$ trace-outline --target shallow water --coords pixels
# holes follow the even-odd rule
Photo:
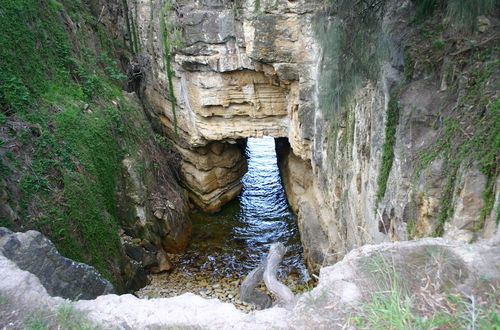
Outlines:
[[[220,276],[231,277],[237,277],[246,274],[258,265],[262,258],[268,251],[270,244],[281,241],[288,249],[279,272],[282,277],[291,274],[304,281],[309,279],[303,260],[302,248],[295,218],[288,205],[279,174],[273,138],[267,137],[260,139],[248,139],[246,154],[248,161],[248,171],[242,179],[243,189],[238,198],[227,205],[219,212],[212,215],[208,215],[201,212],[193,212],[192,219],[194,228],[193,236],[185,254],[177,260],[177,267],[193,275],[198,275],[200,271],[209,274],[215,278]]]

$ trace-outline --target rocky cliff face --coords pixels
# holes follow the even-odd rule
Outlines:
[[[14,263],[21,269],[31,273],[38,277],[39,280],[50,295],[74,300],[79,299],[94,299],[100,295],[115,293],[113,286],[110,282],[106,280],[92,267],[85,264],[76,262],[61,256],[51,242],[39,232],[34,231],[30,231],[23,233],[13,233],[3,227],[0,227],[0,254]]]
[[[216,2],[195,3],[178,1],[169,6],[158,2],[142,3],[131,5],[130,14],[137,20],[137,32],[141,41],[143,52],[140,59],[145,74],[140,87],[141,94],[156,121],[170,132],[174,130],[174,111],[169,93],[169,78],[166,74],[165,47],[175,50],[171,60],[173,71],[172,78],[175,101],[175,120],[180,136],[176,143],[178,149],[183,156],[182,174],[193,201],[207,211],[215,211],[223,204],[236,196],[241,188],[239,180],[245,171],[245,161],[239,149],[233,145],[238,139],[263,136],[286,137],[293,143],[295,152],[305,159],[310,158],[310,129],[301,129],[300,117],[313,112],[312,98],[314,62],[317,52],[310,49],[316,45],[312,40],[311,14],[315,5],[310,2],[296,2],[271,8],[271,12],[267,14],[250,3]],[[162,34],[162,18],[165,22],[166,27]],[[154,15],[164,10],[165,15]]]
[[[193,201],[206,210],[214,211],[237,194],[240,188],[238,179],[245,171],[243,158],[234,143],[239,139],[266,135],[288,139],[279,147],[282,174],[291,206],[297,214],[306,255],[313,270],[333,262],[352,249],[367,243],[435,235],[468,240],[490,236],[497,230],[498,190],[497,156],[493,146],[495,127],[481,124],[490,123],[498,106],[494,84],[498,71],[495,61],[494,36],[497,21],[482,20],[481,30],[474,29],[463,39],[442,12],[419,24],[409,22],[418,10],[412,1],[363,2],[358,9],[345,0],[329,6],[322,1],[249,1],[157,1],[129,3],[129,15],[136,23],[136,35],[141,51],[137,61],[143,74],[139,91],[153,121],[170,137],[178,129],[176,147],[183,156],[182,176]],[[481,98],[473,91],[479,84],[484,87]],[[474,147],[479,151],[471,156],[465,151]]]

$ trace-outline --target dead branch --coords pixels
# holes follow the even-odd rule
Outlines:
[[[258,266],[258,267],[250,272],[242,283],[240,289],[240,299],[245,302],[252,303],[262,308],[266,308],[270,307],[272,301],[270,296],[256,289],[259,282],[264,281],[269,291],[277,297],[277,304],[283,307],[292,307],[295,301],[295,297],[291,290],[285,285],[277,280],[276,276],[278,267],[286,251],[285,246],[281,243],[276,243],[271,246],[268,254]]]

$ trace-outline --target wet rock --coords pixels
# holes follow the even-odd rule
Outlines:
[[[135,245],[125,244],[125,251],[127,255],[131,258],[136,261],[142,261],[144,254],[143,249],[139,246]]]

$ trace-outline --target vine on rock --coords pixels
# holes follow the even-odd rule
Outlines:
[[[176,99],[174,93],[172,77],[173,78],[172,62],[171,64],[172,59],[171,55],[172,47],[178,47],[182,45],[182,40],[180,37],[180,30],[168,23],[167,18],[168,13],[173,7],[173,0],[166,0],[160,12],[160,23],[161,35],[164,51],[164,64],[166,71],[168,83],[168,93],[173,115],[174,136],[178,137],[178,132],[176,110]]]

